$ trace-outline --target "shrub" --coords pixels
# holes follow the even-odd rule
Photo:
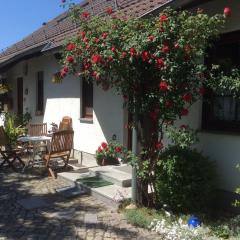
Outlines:
[[[166,134],[169,139],[173,142],[173,144],[178,146],[181,148],[188,148],[192,146],[194,144],[199,141],[198,137],[197,136],[197,131],[193,129],[186,125],[181,125],[180,128],[170,126],[166,128]]]
[[[137,209],[133,209],[125,210],[125,215],[128,222],[133,225],[136,226],[144,228],[149,228],[152,221],[155,219],[160,217],[160,213],[159,215],[155,210],[146,208],[135,208]]]
[[[12,113],[5,113],[4,118],[4,123],[5,131],[11,145],[15,145],[17,143],[17,139],[18,137],[26,132],[26,128],[24,126],[20,125],[18,125],[19,121],[18,117],[16,114]]]
[[[171,146],[161,154],[160,159],[157,164],[155,173],[156,177],[156,194],[158,203],[167,204],[172,210],[179,211],[196,211],[204,208],[211,202],[215,183],[215,165],[200,153],[195,150],[187,148],[182,148],[175,146]]]
[[[236,199],[238,200],[235,200],[234,206],[239,207],[240,207],[240,200]],[[240,186],[235,190],[236,194],[240,195]],[[239,165],[238,163],[237,168],[240,172],[240,164]]]

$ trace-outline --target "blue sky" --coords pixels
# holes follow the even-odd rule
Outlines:
[[[26,36],[41,27],[42,23],[50,20],[55,17],[59,14],[65,11],[60,5],[62,0],[0,0],[0,7],[1,11],[0,18],[0,49],[7,47],[21,40]],[[73,0],[73,2],[77,3],[81,2],[81,0]]]

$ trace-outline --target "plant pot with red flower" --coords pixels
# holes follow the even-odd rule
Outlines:
[[[96,159],[97,163],[99,166],[112,165],[119,165],[120,163],[119,159],[122,159],[124,155],[125,150],[124,147],[119,144],[115,142],[111,142],[108,144],[104,142],[98,147],[98,148],[96,152]]]

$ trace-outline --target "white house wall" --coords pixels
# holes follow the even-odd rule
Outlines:
[[[16,82],[18,77],[23,77],[23,90],[28,89],[28,95],[24,94],[24,112],[29,111],[33,117],[32,122],[47,122],[49,129],[52,122],[59,124],[63,116],[70,116],[73,120],[73,127],[75,132],[74,141],[74,148],[78,150],[93,154],[101,143],[101,142],[111,140],[113,135],[116,135],[118,141],[122,143],[123,139],[124,125],[123,121],[124,117],[122,106],[122,101],[121,97],[116,95],[113,90],[107,91],[103,91],[100,87],[94,86],[94,92],[93,96],[94,100],[93,106],[94,110],[93,119],[93,123],[84,123],[80,121],[81,91],[81,81],[73,76],[66,77],[61,84],[56,84],[51,81],[52,77],[55,72],[59,71],[60,67],[53,55],[44,55],[46,56],[36,57],[31,59],[26,62],[20,62],[7,73],[7,77],[13,88],[13,109],[16,113],[17,103]],[[44,116],[35,116],[36,96],[36,74],[39,70],[44,72]],[[28,63],[28,73],[25,77],[23,73],[23,65]]]

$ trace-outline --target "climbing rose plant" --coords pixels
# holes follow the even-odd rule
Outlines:
[[[199,10],[194,14],[187,11],[176,11],[168,8],[162,11],[159,16],[150,16],[146,18],[137,18],[124,15],[120,12],[113,12],[112,8],[108,7],[104,15],[92,17],[90,13],[82,11],[78,6],[70,6],[70,12],[73,19],[79,27],[79,31],[72,37],[66,40],[66,44],[64,45],[61,75],[64,79],[67,74],[74,74],[78,77],[97,84],[105,90],[112,88],[123,97],[124,105],[133,116],[133,123],[137,130],[138,138],[144,153],[139,158],[137,165],[138,172],[145,185],[150,184],[154,185],[154,169],[164,146],[162,142],[164,133],[163,129],[177,119],[186,117],[189,112],[189,107],[199,99],[206,91],[204,86],[219,86],[217,77],[209,72],[201,60],[205,55],[206,49],[210,46],[209,42],[215,39],[224,27],[227,19],[231,14],[231,9],[226,8],[223,14],[218,14],[211,17]],[[227,77],[225,81],[230,85]]]

